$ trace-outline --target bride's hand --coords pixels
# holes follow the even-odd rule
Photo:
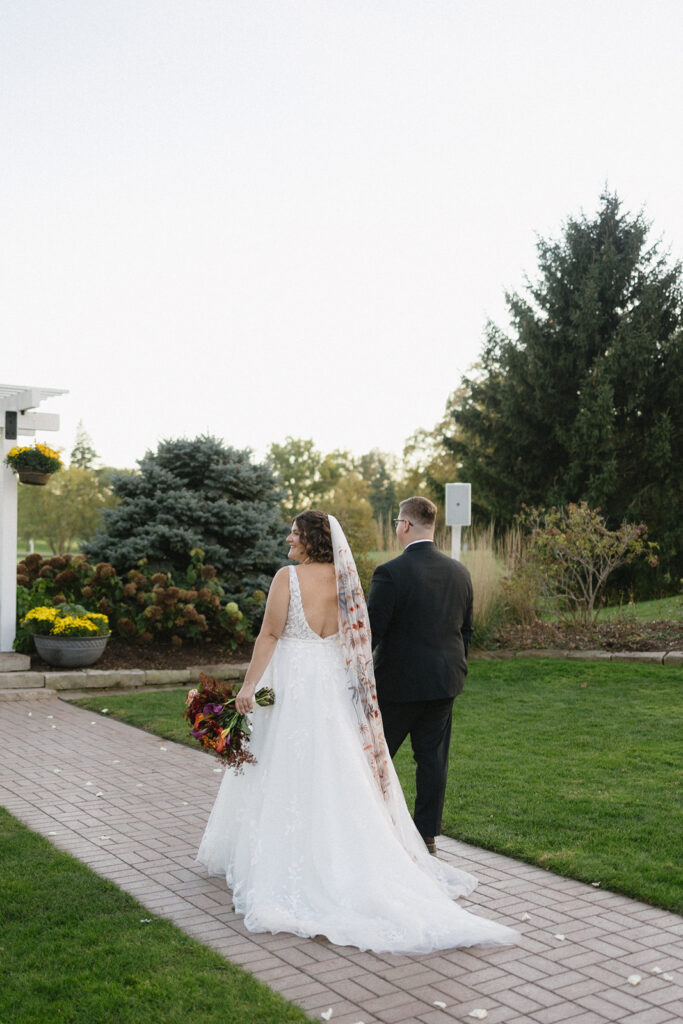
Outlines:
[[[244,684],[236,696],[235,707],[238,713],[242,714],[246,714],[250,712],[254,709],[254,697],[255,687],[248,684]]]

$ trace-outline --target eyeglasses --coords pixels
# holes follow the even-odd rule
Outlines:
[[[395,526],[399,523],[404,522],[408,523],[409,526],[413,526],[415,524],[410,521],[406,519],[398,518],[394,518],[393,522]]]

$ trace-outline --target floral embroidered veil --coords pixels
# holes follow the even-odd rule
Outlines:
[[[334,558],[338,603],[338,617],[340,642],[344,651],[352,700],[358,719],[363,748],[374,777],[385,801],[389,801],[390,779],[390,760],[384,736],[375,683],[369,622],[366,604],[353,556],[340,524],[334,516],[328,515]]]

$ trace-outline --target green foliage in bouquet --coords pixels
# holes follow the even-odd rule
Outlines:
[[[193,549],[190,564],[184,572],[175,574],[152,571],[143,559],[139,566],[120,576],[110,563],[90,564],[83,555],[44,557],[33,553],[19,563],[17,577],[18,631],[14,649],[27,652],[31,650],[31,633],[23,623],[33,608],[76,604],[91,612],[107,616],[114,634],[142,645],[156,640],[169,641],[176,646],[205,642],[217,642],[232,650],[253,638],[250,622],[261,614],[266,595],[261,591],[253,593],[240,605],[228,599],[213,566],[204,564],[204,555],[200,549]]]
[[[197,740],[203,749],[214,754],[227,766],[240,773],[246,763],[255,763],[255,758],[247,748],[251,727],[247,716],[236,711],[236,688],[229,684],[219,682],[214,678],[201,673],[198,686],[189,691],[186,700],[185,717],[190,725],[190,736]],[[256,704],[261,707],[272,706],[275,702],[273,689],[263,687],[257,691],[254,698]]]

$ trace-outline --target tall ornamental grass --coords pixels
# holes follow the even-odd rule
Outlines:
[[[523,544],[522,532],[516,528],[508,529],[501,537],[496,537],[493,524],[486,527],[474,527],[463,528],[461,542],[461,560],[472,576],[474,595],[474,646],[485,646],[492,641],[496,631],[507,614],[509,601],[505,583],[521,553]],[[370,556],[376,565],[399,555],[402,550],[396,538],[392,520],[388,518],[386,522],[378,523],[378,531],[384,547]],[[436,531],[435,540],[440,550],[451,556],[451,532],[449,527]],[[522,615],[529,602],[533,603],[533,595],[519,595]]]

